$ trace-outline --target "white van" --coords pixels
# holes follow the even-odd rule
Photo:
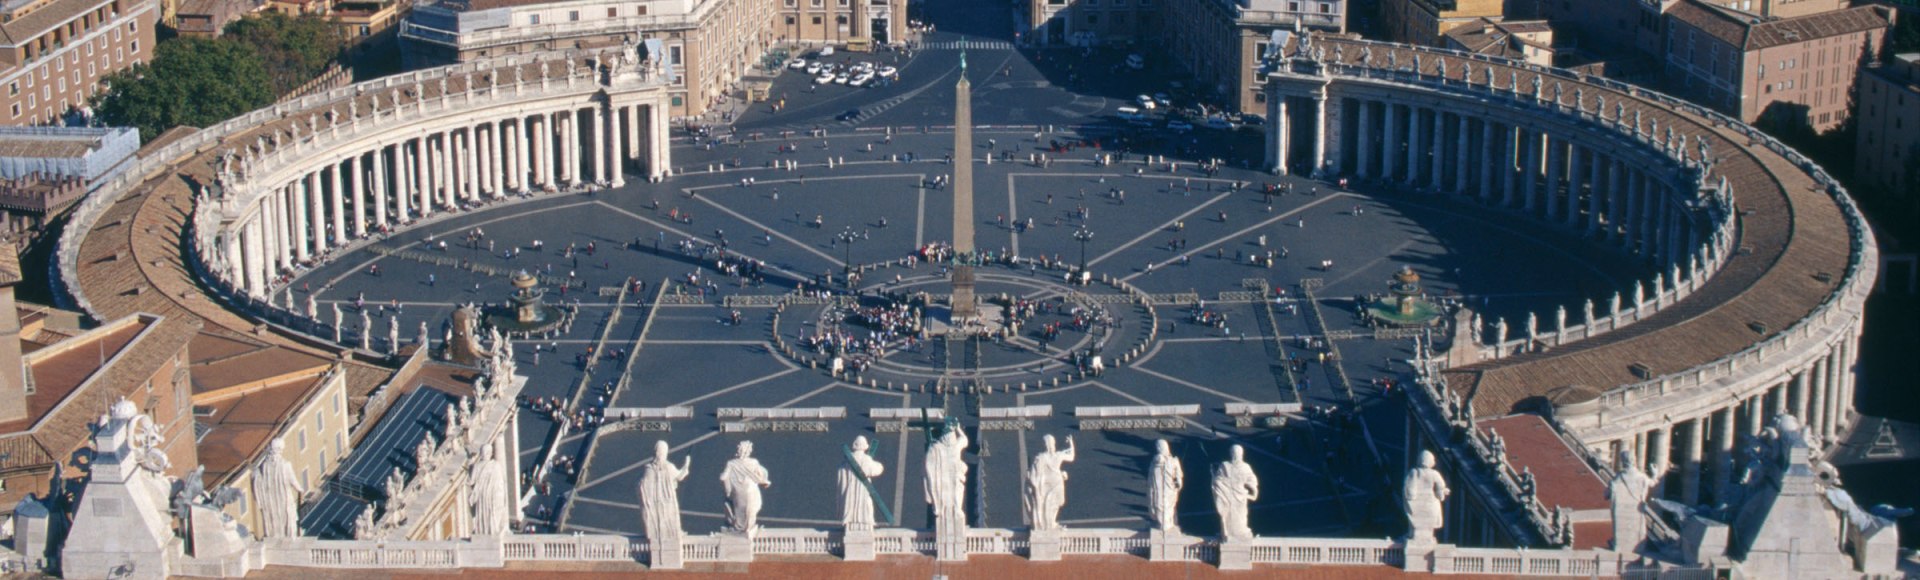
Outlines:
[[[1132,106],[1122,106],[1117,109],[1118,116],[1123,119],[1128,120],[1136,120],[1145,118],[1140,109]]]
[[[1139,54],[1135,53],[1133,54],[1129,54],[1126,59],[1126,65],[1130,68],[1136,70],[1140,70],[1144,68],[1144,57]]]

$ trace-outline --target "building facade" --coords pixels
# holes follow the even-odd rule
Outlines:
[[[1666,39],[1663,85],[1671,92],[1720,111],[1748,123],[1766,122],[1823,131],[1843,123],[1851,112],[1849,96],[1858,70],[1869,56],[1877,53],[1891,24],[1891,9],[1881,6],[1865,6],[1787,18],[1766,18],[1694,0],[1683,0],[1670,10]]]
[[[1039,46],[1081,46],[1126,45],[1146,40],[1156,30],[1159,16],[1158,3],[1191,4],[1177,0],[1028,0],[1026,17],[1031,26],[1021,33],[1023,42]]]
[[[1920,191],[1920,53],[1903,53],[1862,71],[1858,81],[1856,114],[1858,118],[1856,180],[1879,190],[1902,206],[1913,209],[1920,200],[1915,194]]]
[[[70,111],[85,106],[103,76],[149,60],[160,9],[157,3],[126,0],[44,0],[9,4],[0,9],[0,86],[4,86],[4,114],[0,114],[0,124],[12,125],[54,124]]]
[[[720,100],[774,42],[775,5],[767,0],[653,0],[644,2],[597,0],[542,2],[519,0],[442,1],[418,6],[401,22],[400,37],[403,60],[410,69],[502,56],[561,50],[595,52],[618,49],[631,45],[657,47],[672,79],[672,115],[699,116]]]
[[[773,30],[779,42],[813,45],[844,45],[855,48],[888,45],[906,40],[909,29],[906,0],[769,0],[778,2]]]
[[[139,148],[140,140],[137,130],[120,128],[0,127],[0,216],[0,239],[25,239],[31,242],[48,222],[56,218],[95,185],[120,171]]]
[[[1443,46],[1445,34],[1457,27],[1464,26],[1482,18],[1499,19],[1504,18],[1505,8],[1503,0],[1383,0],[1380,5],[1384,28],[1392,41],[1429,46]]]
[[[1227,109],[1243,112],[1258,112],[1265,109],[1264,76],[1261,72],[1262,57],[1268,53],[1275,31],[1310,30],[1328,32],[1344,32],[1347,21],[1347,3],[1343,1],[1293,0],[1156,0],[1159,14],[1151,19],[1159,27],[1153,34],[1159,48],[1155,53],[1196,77],[1196,89],[1206,94],[1217,95]]]

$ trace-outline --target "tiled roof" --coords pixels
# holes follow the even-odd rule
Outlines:
[[[110,0],[53,0],[47,4],[4,23],[0,23],[0,44],[15,46],[21,45],[91,11],[110,4]]]
[[[1548,508],[1564,508],[1575,511],[1606,510],[1610,507],[1606,482],[1567,441],[1558,435],[1556,429],[1538,415],[1519,414],[1479,421],[1476,426],[1483,431],[1496,432],[1504,440],[1508,461],[1516,471],[1525,469],[1535,477],[1537,499]],[[1611,540],[1610,523],[1602,536],[1581,529],[1575,536],[1575,549],[1605,547]]]
[[[96,350],[82,347],[74,350],[75,356],[94,360],[90,363],[99,369],[56,398],[38,393],[29,398],[30,410],[46,406],[45,410],[30,412],[29,420],[11,422],[0,427],[0,452],[13,452],[0,461],[0,469],[22,468],[54,462],[83,445],[91,435],[91,427],[114,401],[133,396],[160,367],[182,351],[199,328],[198,322],[146,317],[141,319],[137,334],[115,352],[109,351],[106,364],[101,367]],[[124,329],[117,327],[94,338],[83,337],[79,340],[106,340]]]
[[[1871,30],[1891,26],[1891,12],[1885,7],[1868,5],[1789,18],[1769,20],[1755,15],[1695,0],[1683,0],[1673,5],[1669,12],[1672,17],[1745,52]]]

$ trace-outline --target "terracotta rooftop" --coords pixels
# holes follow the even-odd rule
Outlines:
[[[1727,177],[1737,206],[1741,211],[1739,244],[1745,251],[1729,256],[1722,269],[1689,297],[1633,325],[1558,348],[1445,370],[1448,387],[1472,402],[1482,414],[1498,416],[1548,404],[1564,405],[1594,400],[1610,388],[1642,382],[1633,365],[1644,365],[1656,377],[1691,369],[1738,352],[1793,326],[1835,293],[1851,262],[1853,230],[1837,202],[1804,170],[1762,146],[1749,146],[1749,138],[1731,127],[1713,125],[1708,119],[1680,112],[1673,107],[1595,85],[1581,87],[1588,96],[1604,95],[1610,103],[1623,103],[1654,121],[1688,136],[1707,135],[1717,160],[1714,172]],[[1506,79],[1509,69],[1529,78],[1533,72],[1499,62],[1474,62],[1476,79],[1492,67],[1495,78]],[[1465,68],[1457,57],[1422,52],[1425,67],[1445,59],[1450,77],[1458,79]],[[1373,45],[1373,63],[1387,62],[1382,51],[1407,53],[1406,49]],[[1327,50],[1354,62],[1362,52],[1357,44],[1342,51]],[[1327,36],[1325,42],[1337,45],[1356,41]],[[1411,53],[1397,55],[1398,62],[1413,62]],[[1824,273],[1834,282],[1819,280]]]
[[[1866,5],[1783,19],[1771,19],[1696,0],[1683,0],[1673,5],[1669,12],[1673,17],[1719,40],[1747,52],[1892,26],[1890,9],[1880,6]]]
[[[197,424],[204,433],[196,445],[199,461],[206,467],[204,483],[210,487],[227,483],[231,476],[250,465],[271,439],[280,431],[284,420],[314,397],[323,385],[324,375],[310,374],[304,376],[242,391],[230,391],[218,396],[203,397],[197,394],[193,399]]]
[[[1524,470],[1533,474],[1536,484],[1536,495],[1541,504],[1550,508],[1562,507],[1575,511],[1598,510],[1604,511],[1610,508],[1606,483],[1566,441],[1539,415],[1519,414],[1500,418],[1479,421],[1476,426],[1483,431],[1498,433],[1505,443],[1507,460],[1516,471]],[[1601,534],[1580,530],[1575,533],[1575,549],[1604,548],[1611,542],[1610,522]]]
[[[51,0],[0,25],[0,44],[8,46],[20,46],[87,13],[111,3],[111,0]]]
[[[197,323],[143,315],[111,323],[75,339],[76,344],[62,344],[63,350],[31,363],[38,390],[28,398],[29,419],[0,424],[0,469],[22,468],[53,463],[84,444],[91,435],[91,427],[112,403],[141,389],[160,367],[181,354],[198,327]],[[54,382],[40,383],[42,377]]]

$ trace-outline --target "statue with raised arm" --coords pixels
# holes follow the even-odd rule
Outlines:
[[[1184,485],[1184,471],[1179,459],[1171,453],[1169,443],[1164,439],[1156,441],[1156,453],[1150,469],[1150,513],[1155,529],[1174,534],[1179,534],[1176,506],[1179,494]]]
[[[507,477],[504,464],[498,456],[494,445],[485,445],[483,460],[472,469],[472,537],[498,536],[510,532],[510,514],[514,501],[507,487]]]
[[[964,455],[969,439],[957,422],[949,422],[944,433],[927,449],[925,483],[925,495],[934,512],[938,527],[945,530],[951,525],[957,525],[959,529],[964,529],[966,520],[963,501],[968,475]]]
[[[684,458],[681,465],[675,466],[668,457],[669,447],[666,441],[656,441],[654,457],[647,462],[638,490],[645,534],[649,541],[658,546],[663,544],[677,546],[682,534],[677,487],[680,482],[686,478],[690,471],[691,456]]]
[[[1031,518],[1031,528],[1035,530],[1059,530],[1058,515],[1065,502],[1065,484],[1068,477],[1062,464],[1074,461],[1077,456],[1072,436],[1067,437],[1067,448],[1063,451],[1057,450],[1055,437],[1046,434],[1043,439],[1044,450],[1034,456],[1030,464],[1026,485],[1026,502]]]
[[[720,478],[727,498],[726,512],[731,530],[751,536],[758,530],[757,516],[762,506],[761,489],[769,487],[771,483],[766,469],[758,460],[751,457],[753,446],[749,440],[738,443],[736,457],[727,463]]]
[[[1217,465],[1213,473],[1212,489],[1215,506],[1220,518],[1223,539],[1231,541],[1247,541],[1254,537],[1249,521],[1249,504],[1259,498],[1259,481],[1251,467],[1244,459],[1244,448],[1235,444],[1231,450],[1230,459]]]
[[[1444,501],[1451,492],[1441,474],[1435,467],[1436,460],[1432,452],[1423,450],[1419,457],[1417,467],[1409,471],[1403,486],[1403,504],[1410,523],[1410,536],[1408,542],[1435,542],[1435,531],[1443,526]]]
[[[269,444],[266,452],[255,467],[251,482],[255,501],[259,509],[259,528],[254,531],[256,536],[262,538],[293,538],[299,536],[298,517],[299,498],[306,490],[284,454],[285,444],[284,438],[275,438]]]
[[[1654,484],[1653,479],[1641,470],[1633,452],[1627,448],[1620,452],[1615,476],[1609,483],[1607,492],[1611,510],[1614,550],[1621,553],[1633,554],[1646,535],[1647,525],[1644,509]]]
[[[875,527],[874,503],[869,487],[873,480],[884,473],[884,465],[872,457],[868,440],[863,436],[858,436],[851,445],[851,452],[839,470],[837,476],[841,498],[843,527],[851,531],[870,531]]]

